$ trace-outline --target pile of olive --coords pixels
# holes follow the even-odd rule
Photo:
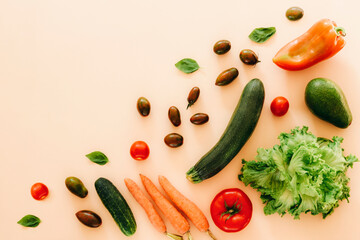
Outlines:
[[[164,141],[166,145],[172,148],[176,148],[182,146],[183,142],[183,138],[180,134],[176,133],[171,133],[165,136]],[[179,109],[175,106],[171,106],[168,111],[168,117],[171,123],[176,127],[181,126],[181,118]],[[144,97],[140,97],[137,102],[137,109],[140,115],[145,117],[149,115],[150,111],[150,102]],[[196,113],[190,118],[190,122],[196,125],[201,125],[206,123],[209,119],[208,115],[204,113]],[[197,87],[193,87],[190,91],[187,98],[188,106],[187,104],[187,109],[195,103],[199,97],[200,93],[200,89]]]

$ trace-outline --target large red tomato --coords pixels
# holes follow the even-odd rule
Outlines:
[[[236,232],[241,230],[246,227],[249,223],[251,219],[252,215],[252,204],[248,196],[241,190],[237,188],[232,188],[230,189],[226,189],[217,194],[213,200],[210,207],[211,213],[212,218],[217,227],[226,232]]]

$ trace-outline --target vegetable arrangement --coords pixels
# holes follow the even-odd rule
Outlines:
[[[341,201],[350,197],[349,179],[345,171],[359,160],[354,155],[344,156],[341,146],[342,138],[336,137],[329,139],[317,137],[309,132],[307,127],[296,128],[289,133],[280,133],[280,144],[268,149],[259,148],[254,161],[244,161],[238,179],[260,192],[266,215],[277,213],[282,216],[287,213],[299,220],[301,213],[321,214],[325,218],[332,213]],[[145,212],[150,222],[157,231],[175,240],[181,240],[186,236],[191,239],[189,219],[200,232],[206,232],[212,239],[216,239],[210,230],[210,226],[205,214],[196,204],[187,198],[163,176],[158,177],[159,184],[168,197],[165,197],[148,177],[140,174],[141,181],[149,197],[145,194],[135,182],[128,178],[124,179],[126,187]],[[199,183],[216,175],[230,163],[243,147],[254,131],[262,111],[265,95],[265,90],[262,81],[256,78],[247,83],[224,133],[219,140],[186,174],[187,179],[194,183]],[[333,56],[345,46],[345,31],[329,19],[323,19],[313,25],[306,33],[283,47],[273,58],[273,63],[286,70],[302,70]],[[320,118],[340,128],[346,128],[352,123],[352,115],[344,94],[336,82],[323,78],[315,78],[308,83],[305,92],[305,102],[311,112]],[[252,217],[252,204],[246,193],[236,187],[220,191],[210,204],[210,213],[213,221],[218,228],[226,232],[237,232],[243,229],[249,224]],[[137,230],[136,220],[126,200],[114,184],[105,178],[98,178],[95,183],[95,189],[101,201],[125,236],[132,236]],[[90,210],[80,210],[75,215],[78,220],[87,227],[95,228],[102,225],[101,216]],[[79,178],[71,176],[65,179],[65,184],[68,190],[77,197],[84,198],[88,195],[88,190]],[[150,153],[150,147],[143,141],[135,141],[130,148],[130,154],[133,159],[139,161],[146,160]],[[248,37],[254,42],[264,43],[276,33],[276,27],[255,28]],[[289,101],[280,95],[271,102],[270,109],[275,116],[284,116],[289,110]],[[238,68],[232,67],[220,73],[216,79],[215,85],[222,86],[231,84],[239,75]],[[175,64],[176,68],[187,74],[197,71],[200,67],[194,59],[184,58]],[[240,61],[246,65],[255,65],[260,62],[257,55],[250,49],[243,49],[239,55]],[[49,192],[47,186],[41,183],[35,183],[31,189],[31,196],[38,201],[46,198]],[[163,140],[169,148],[177,148],[183,145],[183,136],[177,133],[169,133]],[[147,117],[150,113],[150,102],[144,96],[137,99],[137,110],[142,117]],[[99,165],[105,165],[109,161],[106,155],[98,150],[85,155],[89,160]],[[213,47],[214,54],[223,55],[230,51],[231,43],[227,40],[219,40]],[[168,117],[174,128],[181,125],[180,110],[172,105],[168,111]],[[37,227],[42,220],[33,215],[27,215],[17,222],[24,227]],[[293,7],[286,10],[286,17],[292,21],[302,19],[304,12],[301,8]],[[187,98],[187,109],[195,104],[201,93],[199,87],[192,87]],[[201,125],[208,122],[209,116],[205,113],[195,113],[189,120],[195,125]],[[169,233],[157,207],[178,233]]]

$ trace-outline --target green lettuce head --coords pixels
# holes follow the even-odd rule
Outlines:
[[[321,213],[324,218],[333,212],[335,208],[339,206],[339,201],[345,199],[348,201],[350,188],[347,186],[349,179],[346,175],[346,170],[359,160],[353,155],[343,156],[343,150],[340,145],[343,139],[339,137],[335,137],[331,140],[323,138],[318,138],[309,132],[307,126],[301,129],[297,127],[289,133],[281,133],[279,137],[280,141],[280,145],[276,145],[270,149],[258,148],[258,154],[253,161],[247,161],[243,160],[243,165],[239,179],[248,185],[261,192],[261,200],[265,203],[264,212],[267,215],[275,213],[282,215],[289,212],[297,220],[302,212],[309,212],[314,215]]]

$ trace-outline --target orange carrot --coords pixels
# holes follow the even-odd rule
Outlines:
[[[170,222],[175,229],[182,235],[188,232],[190,228],[190,226],[188,222],[182,214],[163,196],[150,179],[145,176],[140,174],[140,175],[142,182],[146,189],[148,193],[165,216]]]
[[[161,186],[169,197],[172,202],[187,216],[200,232],[207,232],[213,239],[214,237],[212,234],[209,230],[209,223],[203,212],[191,201],[188,199],[182,194],[170,183],[168,179],[163,176],[159,176],[158,180]]]
[[[142,207],[145,211],[150,221],[155,228],[160,232],[165,234],[169,237],[176,240],[181,240],[184,239],[180,236],[174,234],[168,233],[167,232],[166,226],[161,217],[156,210],[151,202],[145,195],[141,190],[139,186],[132,180],[128,178],[127,177],[124,181],[129,191],[133,196],[135,199]]]
[[[153,205],[150,201],[141,190],[139,187],[133,180],[127,178],[123,180],[125,181],[126,186],[135,199],[142,207],[145,211],[149,219],[152,224],[158,231],[162,233],[166,233],[166,227],[162,219],[155,209]]]

